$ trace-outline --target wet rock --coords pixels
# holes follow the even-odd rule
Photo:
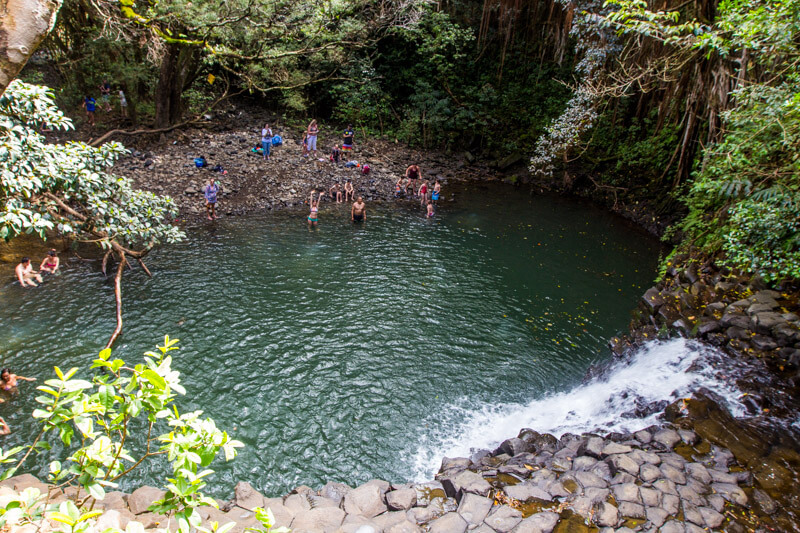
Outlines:
[[[556,472],[566,472],[572,469],[572,461],[566,458],[562,457],[554,457],[551,462],[550,468]]]
[[[683,510],[684,516],[686,521],[691,522],[701,527],[705,525],[705,521],[702,515],[697,507],[691,504],[683,503]]]
[[[757,488],[753,490],[752,496],[757,505],[759,506],[763,513],[767,515],[771,515],[778,511],[778,504],[768,495],[763,491]]]
[[[417,500],[416,491],[412,488],[397,490],[386,493],[386,502],[389,509],[393,511],[407,510],[414,506]]]
[[[725,517],[720,513],[712,509],[706,507],[702,507],[698,509],[703,519],[705,526],[713,529],[719,527],[722,523]]]
[[[462,498],[457,511],[469,525],[469,527],[475,527],[481,524],[488,514],[492,507],[492,500],[484,497],[473,494],[467,494]]]
[[[655,489],[645,487],[641,487],[639,489],[642,502],[645,506],[652,507],[656,507],[660,506],[661,502],[661,492]]]
[[[644,482],[649,483],[653,482],[657,479],[662,476],[660,469],[656,466],[648,463],[644,463],[640,468],[639,472],[639,476]]]
[[[652,287],[646,291],[642,298],[642,299],[647,306],[652,312],[656,312],[664,303],[664,300],[661,295],[659,289]]]
[[[680,498],[685,502],[691,503],[693,505],[698,507],[706,505],[706,500],[701,496],[694,490],[688,487],[684,486],[679,486],[677,489],[679,493]]]
[[[574,459],[572,467],[574,470],[585,471],[589,470],[597,464],[598,460],[592,457],[586,456],[581,456]]]
[[[494,509],[485,520],[486,524],[498,533],[506,533],[512,530],[522,519],[522,512],[507,505],[501,505]]]
[[[632,451],[631,447],[626,445],[620,444],[616,442],[607,442],[602,451],[602,455],[607,456],[617,454],[626,454]]]
[[[133,514],[138,515],[147,512],[148,507],[153,504],[153,502],[164,497],[165,491],[159,489],[151,486],[142,486],[134,491],[128,498],[128,507]]]
[[[712,482],[712,478],[705,466],[699,463],[688,463],[685,468],[687,474],[702,483],[707,485]]]
[[[746,330],[750,329],[753,325],[750,319],[743,315],[730,313],[726,313],[720,321],[720,326],[726,328],[733,326],[737,327],[741,329]]]
[[[649,444],[652,440],[652,434],[646,430],[642,430],[634,433],[634,438],[638,441],[643,444]]]
[[[727,500],[742,506],[746,506],[748,500],[746,495],[742,489],[737,485],[722,483],[714,483],[711,485],[711,489]]]
[[[595,524],[601,527],[615,527],[619,521],[619,511],[616,507],[607,502],[602,502],[597,507],[593,516],[593,520]]]
[[[454,512],[450,512],[430,523],[428,527],[428,533],[464,533],[468,526],[467,522],[459,514]]]
[[[728,472],[716,468],[712,468],[706,470],[706,471],[713,482],[719,483],[732,484],[737,484],[738,481],[736,477]],[[711,482],[711,481],[705,483],[707,484]]]
[[[659,531],[659,533],[685,533],[685,529],[684,524],[676,520],[672,520],[667,522],[663,525]]]

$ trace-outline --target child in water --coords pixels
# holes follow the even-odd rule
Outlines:
[[[431,201],[428,201],[427,206],[427,217],[429,218],[434,216],[434,209],[433,205]]]

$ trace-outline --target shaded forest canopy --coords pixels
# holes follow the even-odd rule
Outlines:
[[[64,0],[55,27],[38,50],[57,74],[59,103],[73,109],[106,78],[128,95],[132,121],[163,129],[184,123],[225,98],[251,94],[265,110],[265,116],[316,117],[336,123],[354,123],[360,131],[397,139],[419,147],[439,148],[497,161],[530,161],[530,177],[565,190],[586,186],[613,195],[615,203],[645,202],[652,213],[674,219],[670,235],[681,242],[680,249],[697,249],[773,281],[800,277],[798,226],[798,47],[800,32],[800,1],[658,0],[454,0],[436,3],[425,0],[289,1],[241,0],[226,2]],[[28,69],[22,79],[41,82],[41,69]]]

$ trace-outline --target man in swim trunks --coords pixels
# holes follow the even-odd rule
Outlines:
[[[432,192],[431,199],[434,205],[436,205],[437,204],[440,197],[441,191],[441,185],[438,179],[435,182],[435,184]]]
[[[410,185],[411,189],[411,193],[412,195],[416,194],[415,190],[417,185],[417,181],[421,176],[421,171],[417,164],[413,164],[406,169],[405,176],[409,181],[406,187],[406,193]]]
[[[351,213],[351,220],[354,222],[361,222],[366,220],[366,211],[365,204],[362,197],[360,195],[352,206]]]
[[[215,178],[211,177],[209,183],[204,189],[204,196],[206,201],[206,205],[208,220],[212,220],[218,218],[215,211],[215,207],[217,202],[217,197],[219,190],[219,186],[215,184]]]
[[[342,151],[350,151],[353,149],[354,139],[354,131],[352,125],[348,125],[347,129],[343,133],[343,138]]]
[[[40,284],[43,281],[41,275],[37,272],[33,271],[33,268],[28,257],[23,257],[20,262],[16,267],[15,271],[20,284],[23,288],[27,286],[37,287],[37,283],[33,280],[37,280]]]

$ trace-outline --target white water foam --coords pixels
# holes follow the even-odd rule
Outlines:
[[[621,416],[639,405],[665,400],[670,401],[689,396],[702,386],[720,396],[735,416],[742,416],[745,410],[737,400],[742,394],[734,385],[717,376],[724,356],[710,347],[680,338],[664,342],[652,342],[639,349],[629,361],[616,363],[600,377],[580,385],[569,391],[551,394],[524,404],[497,404],[474,408],[453,405],[446,411],[437,433],[423,438],[412,458],[413,475],[416,480],[432,479],[439,467],[442,457],[467,457],[477,449],[494,449],[505,439],[516,436],[520,429],[528,427],[542,433],[549,433],[559,437],[565,433],[580,433],[597,430],[602,433],[634,431],[657,423],[657,413],[645,418],[626,418]]]

